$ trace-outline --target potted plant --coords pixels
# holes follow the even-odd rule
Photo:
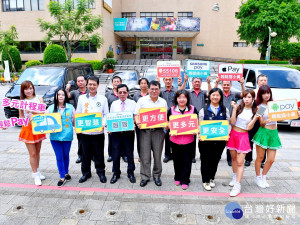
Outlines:
[[[102,63],[102,67],[105,71],[106,70],[107,73],[113,73],[114,71],[115,65],[119,64],[118,63],[115,59],[111,58],[105,58],[107,59],[103,59]]]

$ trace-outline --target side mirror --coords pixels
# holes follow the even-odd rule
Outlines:
[[[252,82],[246,82],[246,85],[245,86],[249,88],[254,88],[254,86]]]

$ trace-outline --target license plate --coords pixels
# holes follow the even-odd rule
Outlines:
[[[291,127],[300,127],[300,120],[294,120],[292,121],[291,122]]]

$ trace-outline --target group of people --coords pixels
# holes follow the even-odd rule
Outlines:
[[[281,148],[281,144],[278,134],[276,123],[269,120],[267,111],[261,117],[256,114],[258,107],[272,101],[272,92],[267,83],[267,77],[261,74],[258,78],[259,89],[256,97],[253,90],[245,90],[243,77],[240,81],[242,91],[238,93],[231,92],[231,81],[225,81],[221,84],[223,91],[218,87],[219,83],[218,78],[213,89],[210,84],[210,77],[207,77],[208,91],[201,90],[202,78],[193,78],[192,83],[193,88],[190,92],[184,89],[188,78],[186,74],[183,81],[178,79],[178,91],[173,86],[173,78],[163,78],[166,87],[162,88],[157,80],[149,81],[144,77],[139,81],[140,89],[134,96],[132,100],[128,98],[129,92],[127,85],[122,84],[122,80],[118,75],[112,78],[113,89],[104,96],[98,93],[99,79],[94,76],[90,76],[87,81],[82,75],[77,78],[78,90],[70,91],[70,83],[63,89],[57,89],[54,98],[54,104],[47,109],[46,113],[57,112],[61,114],[63,128],[60,133],[50,133],[50,141],[55,153],[60,178],[56,186],[60,187],[72,178],[69,174],[69,154],[73,137],[74,117],[76,113],[102,113],[104,128],[106,124],[106,117],[109,112],[130,112],[134,115],[135,131],[108,132],[108,162],[113,162],[112,170],[113,175],[109,183],[115,183],[121,177],[120,158],[127,162],[127,175],[130,182],[135,183],[134,143],[135,133],[137,138],[137,148],[140,165],[141,187],[145,187],[152,177],[157,186],[161,186],[162,162],[162,151],[165,142],[165,163],[173,158],[175,175],[174,180],[176,186],[180,185],[185,190],[189,187],[192,164],[195,162],[197,133],[186,135],[169,135],[169,125],[163,128],[141,129],[141,122],[139,116],[140,109],[166,107],[168,122],[170,115],[197,114],[199,121],[204,120],[228,120],[232,127],[228,141],[202,141],[199,133],[198,146],[200,154],[202,182],[205,190],[209,191],[216,186],[215,177],[220,159],[225,146],[230,153],[232,163],[233,177],[229,184],[232,188],[229,196],[237,196],[241,190],[241,181],[244,169],[244,163],[252,161],[252,155],[247,159],[253,148],[255,142],[257,155],[255,163],[255,183],[262,188],[269,187],[266,176],[274,161],[277,149]],[[83,183],[92,176],[91,169],[91,161],[94,161],[97,175],[102,183],[108,182],[105,173],[104,144],[105,140],[104,131],[89,133],[78,133],[78,158],[76,162],[81,164],[82,177],[79,179],[79,183]],[[33,173],[33,177],[36,185],[42,185],[41,180],[45,179],[39,169],[40,150],[42,141],[46,138],[45,134],[33,135],[30,123],[27,127],[23,126],[20,133],[19,140],[25,142],[30,156],[30,163]],[[42,102],[41,98],[36,97],[34,86],[30,81],[24,81],[21,86],[21,100],[38,102]],[[20,118],[31,117],[35,112],[20,110]],[[268,160],[264,166],[261,175],[260,168],[266,152]],[[154,163],[151,174],[151,152],[153,152]],[[69,103],[69,99],[73,99],[73,105]],[[240,99],[241,103],[235,103]]]

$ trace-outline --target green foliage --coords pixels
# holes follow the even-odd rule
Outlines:
[[[41,64],[43,63],[38,60],[30,60],[25,63],[26,68],[28,68],[32,66],[41,65],[43,65]]]
[[[113,51],[108,51],[106,55],[107,58],[114,58],[114,54]]]
[[[18,71],[22,68],[22,63],[19,50],[18,49],[16,46],[6,46],[2,51],[1,57],[2,67],[5,68],[4,63],[5,60],[8,60],[9,62],[9,70],[12,71],[12,64],[17,72]],[[13,62],[13,64],[11,63]]]
[[[271,58],[280,59],[293,59],[298,60],[296,59],[300,58],[300,43],[298,42],[296,43],[284,43],[272,45]]]
[[[72,58],[71,61],[73,63],[87,63],[91,64],[91,65],[94,71],[95,70],[101,70],[102,68],[102,62],[98,60],[87,60],[83,58],[79,58],[80,57],[76,58]]]
[[[94,0],[77,0],[77,4],[76,7],[73,3],[73,0],[67,0],[64,5],[56,1],[51,1],[48,6],[52,19],[52,21],[46,21],[41,18],[38,19],[38,23],[42,32],[46,32],[46,37],[45,39],[46,43],[50,43],[58,37],[63,44],[64,50],[68,56],[67,47],[67,40],[69,44],[71,50],[70,59],[73,51],[80,46],[85,45],[90,42],[98,48],[102,46],[104,41],[103,40],[99,33],[95,33],[96,30],[103,26],[103,19],[101,15],[94,15],[88,5],[94,2]]]
[[[248,0],[241,4],[238,15],[235,17],[240,20],[240,26],[237,31],[241,40],[245,40],[247,44],[251,43],[254,44],[258,41],[260,42],[260,46],[258,49],[261,54],[261,59],[263,59],[266,54],[269,36],[269,32],[268,27],[271,27],[272,31],[277,33],[277,36],[271,39],[272,43],[276,43],[287,42],[291,37],[295,36],[300,37],[300,5],[297,0]]]
[[[294,65],[292,66],[282,66],[285,67],[295,69],[300,71],[300,66]]]
[[[104,68],[104,70],[110,69],[114,69],[116,67],[114,66],[118,64],[118,62],[114,59],[110,58],[106,58],[102,60],[102,68]]]
[[[56,44],[52,44],[50,45],[49,45],[45,48],[43,58],[43,62],[44,64],[61,63],[66,63],[67,61],[66,55],[64,50],[62,46]]]
[[[267,64],[267,61],[265,60],[238,60],[240,61],[236,61],[236,63],[245,64]],[[289,64],[289,62],[287,61],[277,61],[271,60],[270,59],[269,64]]]

